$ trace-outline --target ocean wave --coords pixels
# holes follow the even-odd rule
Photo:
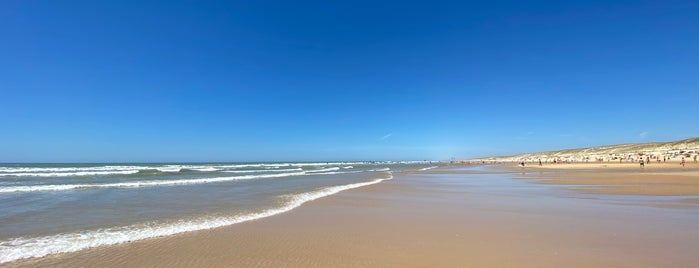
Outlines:
[[[264,173],[271,172],[279,172],[298,171],[302,171],[304,170],[300,168],[297,168],[293,169],[275,169],[255,170],[225,170],[221,172],[232,173],[259,173],[266,172]]]
[[[161,172],[179,172],[184,168],[180,167],[157,167],[153,168]]]
[[[332,171],[330,172],[325,172],[309,173],[309,175],[330,175],[343,174],[358,173],[365,172],[363,171]]]
[[[0,173],[0,176],[5,176],[28,177],[58,177],[81,176],[109,175],[118,175],[135,174],[139,172],[139,170],[124,170],[120,171],[117,170],[113,171],[89,171],[67,172],[49,172],[27,173]]]
[[[179,172],[183,170],[209,172],[227,170],[234,170],[246,168],[280,169],[285,167],[290,168],[318,167],[327,166],[345,166],[346,169],[353,168],[353,165],[362,165],[368,163],[358,162],[330,162],[322,163],[267,163],[233,164],[204,164],[200,165],[190,164],[164,164],[158,165],[154,164],[150,165],[115,165],[71,167],[14,167],[0,166],[0,176],[40,176],[38,175],[28,175],[41,173],[52,174],[62,173],[62,175],[53,175],[56,176],[72,176],[68,174],[103,174],[101,173],[88,173],[91,172],[104,172],[105,175],[107,171],[120,172],[145,170],[154,169],[164,172]]]
[[[249,175],[226,177],[203,178],[197,179],[162,180],[142,181],[94,184],[75,184],[53,185],[12,186],[10,187],[0,187],[0,193],[32,192],[39,191],[58,191],[84,189],[95,188],[136,188],[141,187],[164,186],[187,185],[220,182],[267,178],[274,178],[307,175],[307,172],[294,172],[290,173],[265,174],[259,175]]]
[[[179,172],[208,172],[219,171],[222,169],[212,166],[187,166],[171,165],[169,166],[115,166],[68,168],[5,168],[0,171],[0,177],[4,176],[23,177],[59,177],[82,176],[113,175],[122,175],[142,173],[146,174],[153,173],[153,171],[174,173]]]
[[[95,167],[0,167],[0,173],[28,173],[51,172],[73,172],[96,171],[114,171],[137,170],[147,168],[146,166],[97,166]]]
[[[252,163],[250,164],[242,164],[222,165],[216,167],[223,168],[230,168],[234,169],[243,168],[270,168],[293,167],[317,166],[329,165],[326,163]]]
[[[432,167],[427,167],[419,169],[419,171],[424,171],[436,168],[439,166],[430,166]]]
[[[231,169],[248,168],[261,168],[259,167],[266,168],[271,168],[288,167],[292,165],[286,163],[282,164],[266,164],[262,163],[260,164],[240,164],[226,165],[216,166],[219,168]]]
[[[219,171],[220,169],[213,167],[204,167],[202,168],[190,168],[190,170],[206,172]]]
[[[328,187],[310,192],[284,196],[288,200],[283,206],[262,211],[263,212],[221,217],[210,217],[191,220],[184,220],[165,224],[150,223],[101,229],[75,233],[66,233],[41,237],[29,238],[21,237],[0,242],[0,263],[10,262],[16,260],[34,257],[42,257],[51,254],[73,252],[98,246],[111,245],[151,238],[173,235],[180,233],[221,227],[272,216],[289,211],[302,205],[307,202],[338,193],[347,190],[375,184],[392,178],[392,174],[389,178],[377,179],[366,182]]]
[[[318,172],[322,172],[335,171],[341,169],[338,167],[333,167],[329,168],[325,168],[313,170],[307,170],[307,172],[311,172],[313,173]]]

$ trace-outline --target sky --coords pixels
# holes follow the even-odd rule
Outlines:
[[[0,162],[95,162],[445,160],[623,143],[678,140],[699,135],[699,2],[695,1],[199,1],[37,1],[0,1]]]

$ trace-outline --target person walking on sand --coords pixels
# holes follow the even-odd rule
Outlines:
[[[685,157],[682,157],[681,162],[681,166],[684,167],[685,167]]]
[[[540,167],[541,165],[542,167],[542,162],[540,158],[538,161]],[[696,161],[696,156],[694,157],[695,159],[695,163]]]
[[[641,157],[640,163],[639,161],[640,165],[640,168],[643,169],[644,167],[644,161]]]

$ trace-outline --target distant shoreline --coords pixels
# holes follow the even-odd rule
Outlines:
[[[692,234],[698,220],[696,196],[675,196],[671,201],[656,193],[641,195],[632,193],[638,178],[639,171],[618,169],[614,172],[537,169],[528,167],[518,168],[508,164],[493,168],[472,166],[434,168],[423,172],[402,174],[391,180],[346,191],[312,201],[286,213],[230,226],[89,249],[82,251],[17,261],[8,266],[25,266],[78,267],[82,266],[119,267],[169,266],[176,267],[208,266],[321,267],[347,266],[382,267],[461,266],[497,267],[526,265],[540,267],[589,266],[642,267],[687,266],[699,261],[694,251],[699,242]],[[665,171],[640,178],[647,184],[669,180]],[[675,184],[691,183],[691,177],[670,174]],[[606,187],[583,185],[586,180]],[[635,195],[627,199],[623,190]],[[656,190],[666,191],[661,182]],[[589,177],[582,180],[575,179],[582,174]],[[609,174],[617,176],[607,180]]]
[[[610,145],[582,148],[521,154],[510,156],[497,156],[467,159],[459,162],[472,164],[503,163],[511,162],[538,163],[540,161],[543,163],[609,163],[613,162],[624,163],[639,163],[642,159],[645,163],[650,162],[681,162],[684,156],[685,162],[694,162],[699,156],[699,137],[676,141]]]

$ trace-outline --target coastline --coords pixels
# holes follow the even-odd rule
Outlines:
[[[670,196],[685,197],[685,201],[697,203],[699,193],[699,163],[690,162],[683,167],[677,163],[650,163],[641,168],[639,164],[617,163],[583,163],[561,164],[526,165],[522,168],[514,165],[506,165],[510,170],[525,171],[545,171],[548,173],[524,176],[533,180],[537,183],[569,186],[572,190],[588,193],[619,195]]]
[[[620,205],[608,201],[583,198],[597,194],[561,190],[549,185],[514,179],[520,170],[503,170],[472,167],[459,169],[440,168],[420,173],[401,175],[384,182],[346,191],[309,202],[291,211],[270,217],[219,228],[145,240],[34,259],[28,259],[5,264],[1,266],[102,267],[146,266],[151,267],[232,266],[277,267],[378,266],[386,267],[425,266],[475,266],[484,267],[521,266],[551,267],[558,266],[588,267],[593,266],[642,267],[672,266],[687,267],[699,260],[692,249],[699,246],[699,236],[694,224],[699,218],[695,208],[666,208]]]

